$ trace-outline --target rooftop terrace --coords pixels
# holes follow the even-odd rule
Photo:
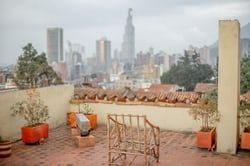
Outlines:
[[[104,124],[91,132],[96,138],[96,142],[95,147],[77,148],[72,139],[69,126],[63,125],[59,127],[50,130],[49,137],[43,145],[25,145],[20,141],[14,144],[12,149],[13,151],[11,157],[0,160],[0,165],[12,166],[15,165],[33,165],[31,166],[40,165],[71,165],[98,166],[107,165],[107,128]],[[250,153],[245,151],[240,151],[237,155],[219,154],[215,152],[209,152],[209,151],[196,148],[195,143],[195,134],[190,132],[178,132],[165,130],[161,132],[160,158],[160,162],[153,165],[159,166],[172,165],[170,166],[181,165],[190,165],[194,166],[198,165],[221,166],[247,166],[250,162]],[[143,159],[138,157],[133,165],[144,165]]]
[[[167,95],[162,102],[157,95],[157,100],[149,102],[150,98],[146,92],[144,101],[139,101],[140,97],[131,101],[127,97],[125,101],[119,102],[118,99],[120,96],[119,94],[113,102],[109,100],[110,95],[109,91],[102,91],[99,89],[91,89],[91,88],[74,91],[74,86],[68,85],[38,88],[42,99],[49,108],[50,119],[48,121],[50,129],[49,138],[45,140],[44,144],[40,145],[24,145],[22,141],[18,141],[12,145],[12,154],[10,158],[0,159],[0,166],[5,165],[56,165],[91,165],[96,166],[103,165],[107,165],[108,158],[107,145],[107,128],[105,124],[107,123],[107,113],[146,115],[150,122],[155,125],[160,127],[161,131],[160,158],[160,163],[153,163],[160,166],[171,165],[238,165],[242,166],[250,164],[250,155],[249,151],[240,151],[235,155],[210,152],[205,149],[200,149],[195,146],[195,131],[198,131],[200,127],[200,122],[192,119],[188,113],[190,109],[191,103],[187,103],[187,99],[194,97],[196,99],[197,95],[193,93],[173,93],[169,96]],[[81,105],[86,102],[90,104],[98,118],[98,127],[92,133],[96,138],[96,143],[94,147],[83,148],[79,148],[75,145],[70,132],[70,127],[65,125],[67,112],[78,112]],[[14,103],[25,97],[25,91],[19,91],[1,92],[0,97],[1,104],[0,111],[0,134],[7,138],[21,138],[20,128],[26,123],[22,119],[11,116],[10,106]],[[80,97],[79,102],[69,104],[72,97],[77,91]],[[144,165],[144,159],[138,157],[133,165]],[[106,97],[103,98],[100,92],[105,92]],[[173,97],[176,103],[171,103]],[[129,162],[131,158],[129,156],[126,161]],[[241,96],[241,98],[245,98],[249,96]],[[93,93],[94,98],[90,99]],[[167,105],[162,105],[163,102]]]

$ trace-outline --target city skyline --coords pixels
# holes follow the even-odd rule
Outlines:
[[[153,1],[145,3],[142,1],[117,1],[111,0],[103,2],[97,1],[75,1],[71,3],[64,1],[46,1],[39,2],[27,1],[23,2],[15,1],[2,1],[0,7],[1,14],[0,18],[1,32],[0,47],[1,51],[0,60],[0,64],[14,64],[16,59],[21,53],[22,47],[31,42],[39,52],[46,52],[46,27],[62,27],[64,31],[64,46],[68,40],[76,43],[80,43],[86,47],[86,54],[88,57],[95,53],[95,41],[102,36],[105,36],[111,40],[113,49],[121,50],[122,37],[125,25],[124,22],[127,16],[127,8],[134,8],[134,17],[133,21],[136,35],[135,41],[136,53],[141,50],[146,51],[151,45],[156,51],[163,50],[170,54],[181,52],[191,44],[201,48],[204,45],[210,45],[217,40],[217,19],[239,19],[242,26],[249,22],[250,11],[248,10],[250,2],[246,1],[211,1],[201,4],[196,1],[175,2],[169,1],[159,1],[156,3]],[[58,3],[57,10],[53,10]]]

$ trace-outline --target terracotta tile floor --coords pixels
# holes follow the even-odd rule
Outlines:
[[[36,166],[40,165],[71,166],[98,166],[107,165],[107,154],[106,126],[100,126],[92,132],[92,135],[96,136],[96,144],[94,147],[82,148],[77,148],[73,142],[70,133],[70,128],[67,126],[61,126],[61,127],[51,130],[48,138],[43,145],[25,145],[20,141],[14,144],[12,149],[13,151],[11,157],[3,159],[0,159],[0,166],[4,165],[15,166]],[[203,149],[199,149],[195,147],[195,135],[191,133],[184,133],[169,131],[161,131],[160,162],[155,166],[190,166],[202,166],[206,165],[213,166],[230,166],[228,165],[237,166],[250,166],[250,151],[242,151],[235,155],[218,154],[214,152],[209,152]],[[136,161],[135,165],[143,165],[143,160],[139,157]]]

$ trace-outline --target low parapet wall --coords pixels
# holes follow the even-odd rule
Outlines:
[[[142,115],[146,115],[149,121],[163,129],[181,131],[197,131],[200,126],[200,122],[194,121],[188,113],[189,107],[175,107],[147,105],[135,105],[112,103],[90,103],[90,106],[94,109],[94,113],[98,114],[98,124],[106,124],[106,118],[108,113]],[[45,102],[43,103],[49,107],[49,114],[50,118],[48,122],[51,129],[65,123],[66,121],[66,113],[70,111],[79,111],[79,104],[70,104],[69,102],[72,96],[73,96],[74,88],[72,85],[62,85],[60,86],[54,86],[43,88],[38,89],[40,93],[41,99]],[[19,90],[15,91],[0,92],[0,135],[4,137],[19,138],[22,136],[20,131],[21,127],[25,125],[26,121],[19,117],[12,117],[10,107],[15,103],[25,98],[25,90]]]
[[[114,104],[94,103],[89,103],[92,108],[94,109],[94,113],[98,114],[97,115],[98,120],[98,124],[106,124],[107,122],[107,113],[122,114],[144,115],[146,115],[149,121],[153,124],[160,127],[162,129],[180,131],[197,131],[200,127],[200,122],[196,121],[194,121],[190,115],[189,116],[188,112],[191,108],[179,107],[164,107],[145,105],[136,105],[118,104],[112,103]],[[79,108],[79,104],[71,104],[71,106],[70,110],[74,112],[78,112]],[[81,109],[81,105],[80,103],[80,107]]]

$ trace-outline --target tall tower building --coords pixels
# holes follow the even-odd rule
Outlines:
[[[134,27],[132,23],[132,10],[130,7],[128,10],[128,15],[125,28],[125,32],[123,36],[123,40],[121,48],[121,61],[127,63],[133,63],[133,61],[135,57],[135,40]]]
[[[61,28],[47,28],[47,55],[48,63],[51,64],[54,62],[58,63],[59,62],[64,60],[63,55],[63,29]]]
[[[97,62],[98,68],[99,66],[98,70],[103,71],[104,69],[107,73],[110,67],[111,61],[111,42],[104,37],[105,38],[101,38],[101,39],[96,41],[96,50]]]
[[[204,47],[203,45],[203,47],[199,49],[200,59],[201,64],[207,64],[212,65],[210,61],[210,48],[209,47],[205,45]]]
[[[166,72],[170,70],[171,64],[171,56],[170,56],[166,54],[165,56],[164,54],[164,58],[162,59],[164,59],[163,64],[163,71]]]

